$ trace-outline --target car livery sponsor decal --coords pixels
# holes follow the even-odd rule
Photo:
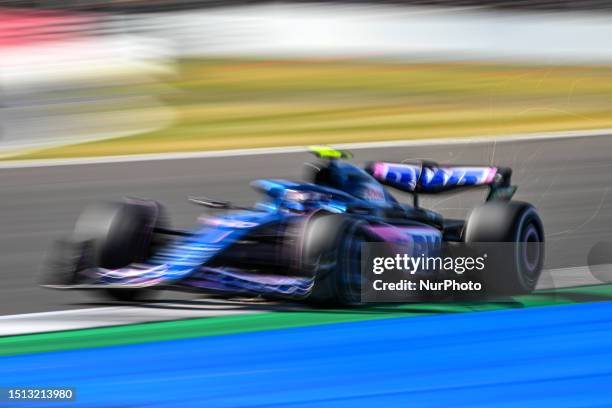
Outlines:
[[[443,166],[439,167],[423,166],[419,164],[409,164],[376,162],[372,165],[371,170],[373,176],[382,182],[400,187],[413,192],[418,186],[425,191],[438,189],[446,187],[487,185],[492,183],[497,173],[497,167],[463,166]]]
[[[439,230],[423,226],[419,226],[399,227],[387,225],[368,226],[368,230],[387,242],[401,245],[406,250],[411,252],[416,255],[436,253],[441,249],[442,243],[442,236]]]

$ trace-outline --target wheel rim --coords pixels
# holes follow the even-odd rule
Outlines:
[[[361,264],[362,246],[366,241],[364,237],[359,232],[355,231],[348,239],[345,255],[347,261],[342,269],[342,280],[338,283],[343,286],[340,292],[345,293],[346,303],[360,303],[361,299],[361,285],[362,281],[361,276]]]
[[[533,276],[537,274],[539,265],[541,261],[542,252],[541,243],[542,242],[539,231],[533,223],[530,223],[525,229],[525,231],[521,240],[521,258],[526,268],[526,271],[529,276]]]

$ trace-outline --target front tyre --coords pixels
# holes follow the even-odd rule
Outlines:
[[[315,304],[330,305],[352,306],[361,304],[361,258],[362,244],[368,241],[364,228],[365,222],[354,219],[344,214],[326,214],[316,214],[306,223],[303,234],[302,259],[302,266],[314,279],[313,287],[308,300]]]
[[[165,215],[163,207],[155,201],[133,200],[124,202],[100,203],[88,207],[81,215],[77,221],[73,235],[74,239],[78,242],[91,242],[93,261],[94,265],[108,269],[116,269],[124,267],[134,262],[144,261],[152,255],[160,244],[160,237],[155,232],[156,228],[165,227]],[[102,290],[105,295],[115,300],[126,301],[134,301],[143,300],[150,295],[150,291],[143,289],[123,288]]]

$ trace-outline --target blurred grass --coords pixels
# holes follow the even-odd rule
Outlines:
[[[468,63],[415,64],[395,62],[340,61],[185,60],[180,62],[180,74],[169,83],[126,88],[125,93],[154,92],[175,109],[176,119],[171,127],[135,136],[48,149],[23,155],[19,158],[46,158],[172,152],[257,147],[375,141],[421,138],[446,137],[601,128],[612,128],[612,66],[516,66]]]

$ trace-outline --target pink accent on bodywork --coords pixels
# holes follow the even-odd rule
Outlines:
[[[486,178],[485,183],[485,184],[489,184],[492,183],[494,178],[497,173],[497,169],[496,167],[493,167],[489,168],[489,173]]]
[[[439,234],[438,230],[434,228],[416,226],[404,227],[400,227],[385,225],[376,225],[367,227],[368,230],[373,233],[386,242],[405,243],[409,243],[413,242],[412,235],[416,235],[433,234],[431,233]]]
[[[246,221],[227,219],[223,218],[205,217],[200,217],[199,220],[201,222],[210,225],[214,227],[239,228],[250,228],[254,227],[258,225],[258,223]]]
[[[373,169],[373,173],[374,177],[380,178],[384,178],[386,176],[388,169],[387,170],[387,165],[383,163],[378,162],[374,164]]]
[[[366,228],[383,240],[387,242],[391,242],[406,243],[412,242],[411,236],[401,232],[398,228],[390,226],[370,226]]]

